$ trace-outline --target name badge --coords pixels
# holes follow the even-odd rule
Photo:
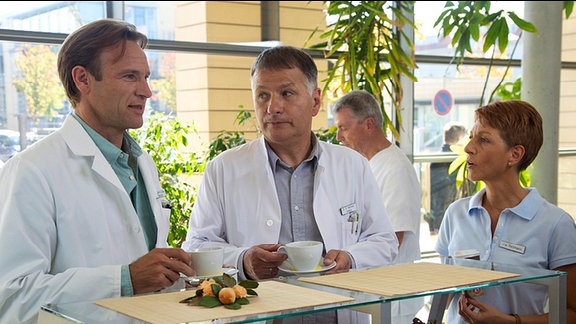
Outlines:
[[[353,213],[357,211],[357,207],[355,203],[351,203],[353,204],[350,204],[340,208],[340,211],[341,215],[347,215]]]
[[[525,252],[526,247],[522,245],[518,244],[516,244],[504,241],[501,241],[498,246],[504,249],[512,251],[516,253],[524,254]]]

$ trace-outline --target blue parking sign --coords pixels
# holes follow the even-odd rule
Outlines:
[[[438,91],[435,95],[433,101],[433,106],[437,114],[441,116],[443,116],[449,113],[450,112],[453,105],[453,100],[452,96],[448,90],[443,89],[443,90]]]

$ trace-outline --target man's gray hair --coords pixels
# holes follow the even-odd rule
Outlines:
[[[362,121],[369,117],[373,118],[376,125],[383,127],[383,116],[380,105],[374,96],[366,90],[354,90],[349,92],[340,98],[333,104],[332,109],[333,113],[336,113],[346,108],[351,110],[356,117]]]

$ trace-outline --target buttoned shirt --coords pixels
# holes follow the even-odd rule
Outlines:
[[[280,233],[279,244],[285,244],[290,242],[306,240],[323,241],[315,220],[313,212],[313,195],[314,175],[316,170],[319,153],[319,149],[316,143],[316,138],[312,136],[313,142],[313,149],[307,159],[295,168],[288,165],[281,160],[268,144],[266,144],[270,166],[274,175],[275,184],[281,209],[282,217],[282,223]]]
[[[516,207],[504,209],[501,213],[493,235],[491,231],[491,222],[489,214],[481,205],[486,190],[484,188],[473,196],[458,200],[448,207],[440,229],[435,249],[442,256],[454,256],[458,251],[469,250],[479,250],[480,260],[544,269],[555,269],[562,266],[576,263],[576,225],[573,218],[566,212],[542,198],[535,188],[527,188],[528,194]],[[479,301],[492,305],[505,313],[516,313],[520,315],[542,314],[547,296],[546,287],[527,283],[518,283],[484,289],[482,296],[476,297]],[[457,298],[454,298],[447,314],[448,323],[465,323],[458,315]]]

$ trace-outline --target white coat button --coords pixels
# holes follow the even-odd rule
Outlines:
[[[125,157],[124,156],[124,154],[122,153],[118,156],[121,158]]]
[[[494,241],[497,241],[499,238],[496,234],[493,238]]]
[[[271,226],[272,226],[274,222],[272,221],[274,220],[267,220],[266,223],[266,225],[270,227]]]
[[[135,178],[132,174],[130,177],[130,180],[134,181],[135,179]]]
[[[135,225],[134,230],[136,233],[140,233],[140,229],[141,231],[140,227],[136,226]]]
[[[297,212],[299,209],[299,207],[298,206],[294,206],[294,208]]]

